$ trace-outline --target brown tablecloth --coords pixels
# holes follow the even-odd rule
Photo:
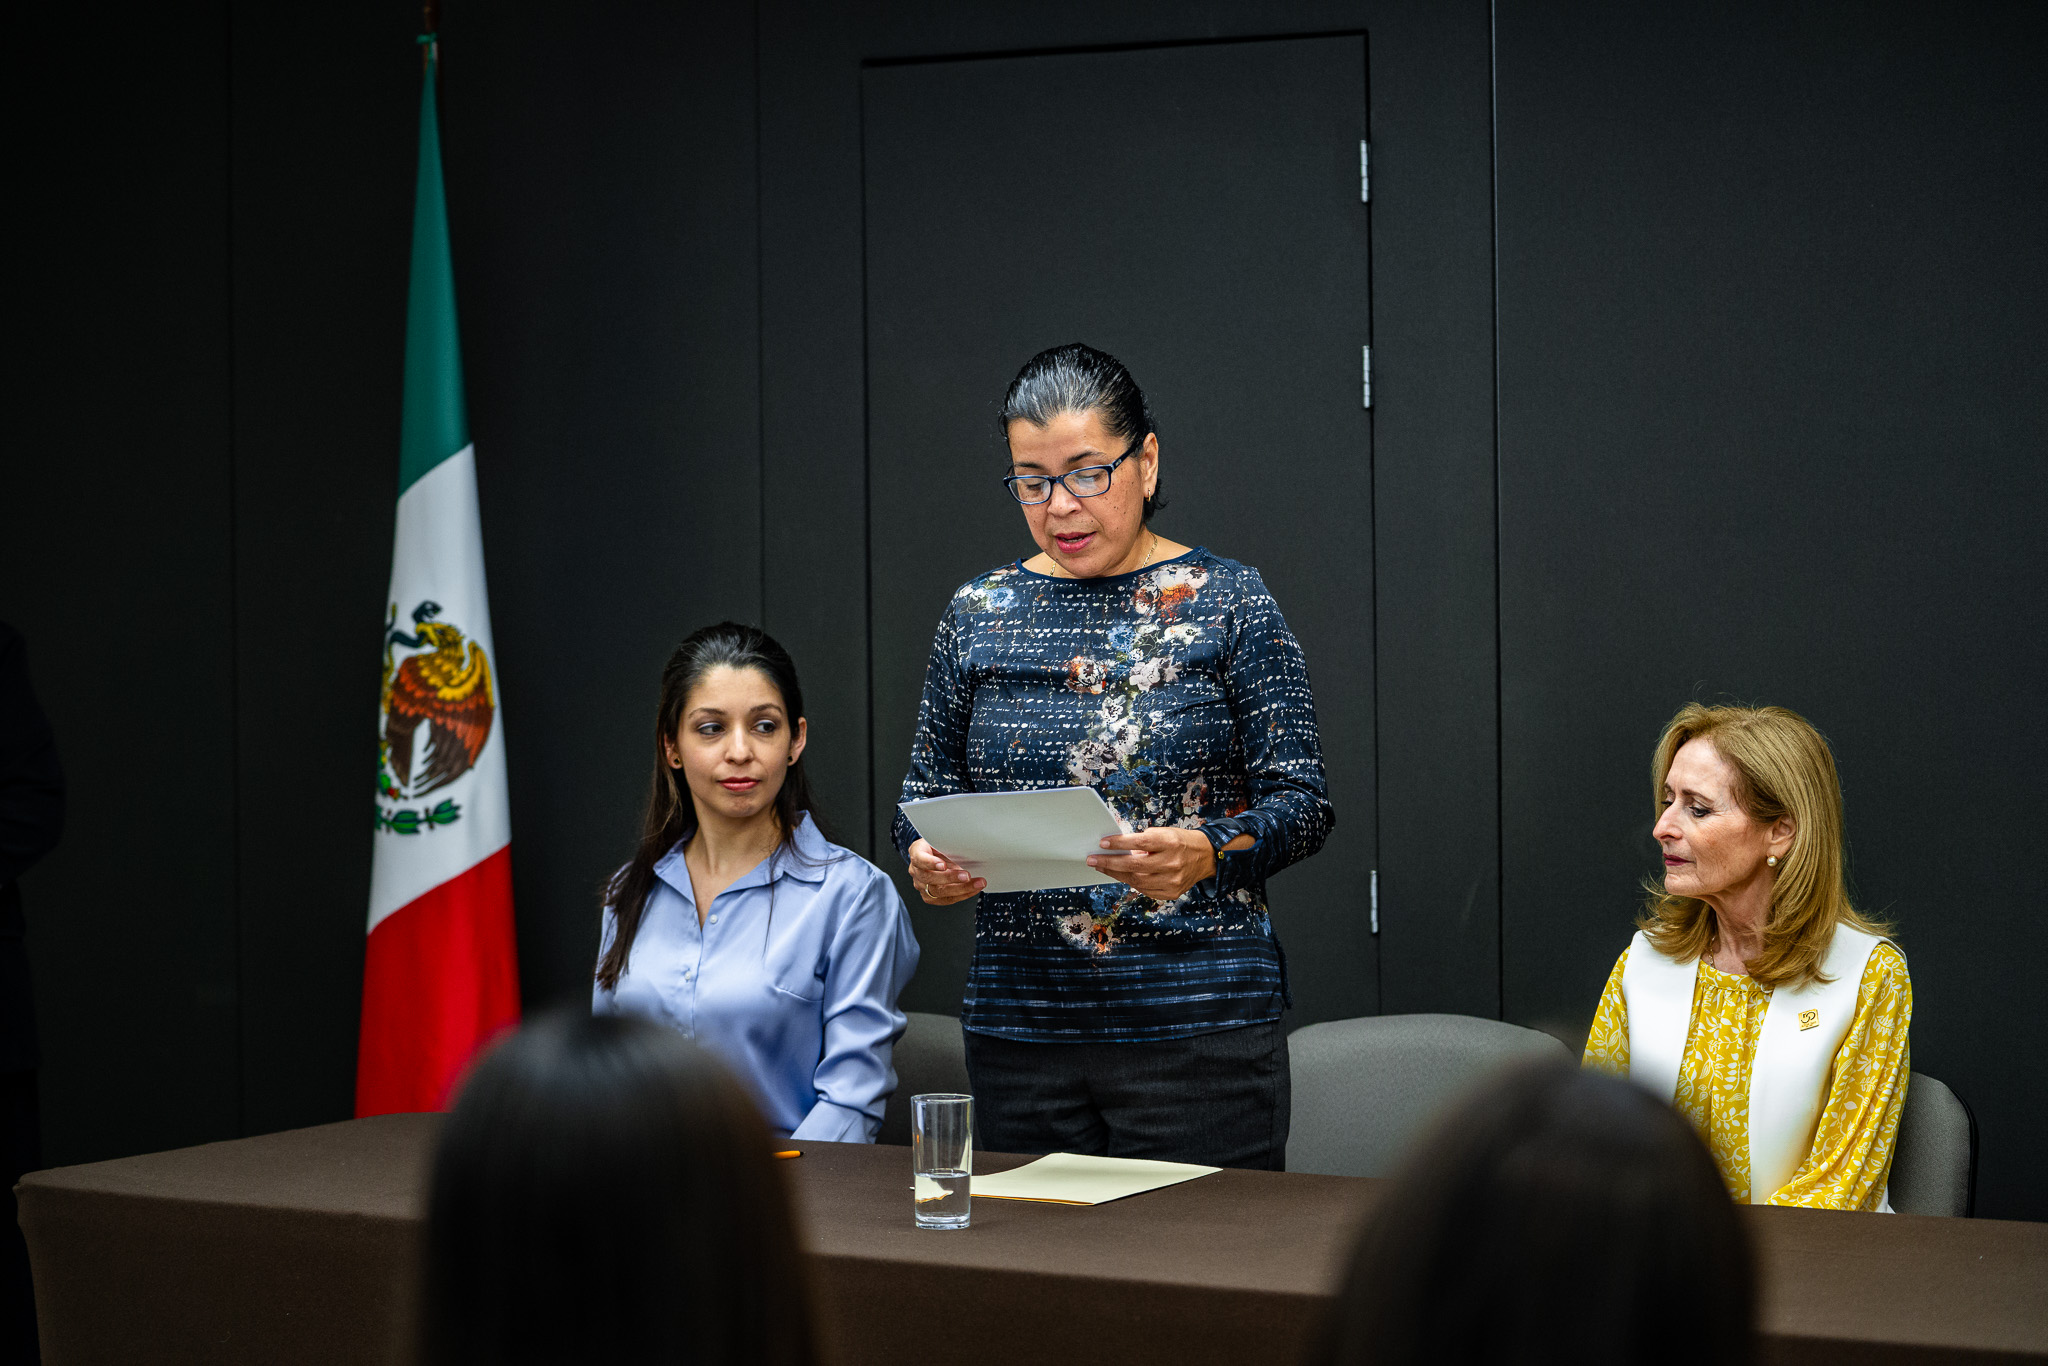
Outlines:
[[[969,1231],[925,1232],[911,1227],[908,1150],[808,1142],[784,1168],[794,1186],[817,1277],[828,1343],[839,1366],[912,1360],[1004,1363],[1282,1363],[1291,1360],[1334,1286],[1353,1227],[1375,1198],[1380,1183],[1335,1177],[1232,1171],[1092,1209],[978,1199]],[[436,1116],[371,1119],[29,1175],[19,1188],[21,1220],[32,1251],[46,1362],[340,1363],[402,1361],[426,1159]],[[2048,1359],[2048,1225],[1758,1209],[1745,1211],[1762,1257],[1768,1361],[1946,1362]],[[1025,1159],[981,1155],[979,1168],[992,1172]]]

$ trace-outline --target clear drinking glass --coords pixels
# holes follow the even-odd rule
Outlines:
[[[912,1096],[913,1201],[916,1227],[935,1229],[966,1229],[970,1222],[970,1185],[972,1166],[972,1097],[964,1094],[937,1093]]]

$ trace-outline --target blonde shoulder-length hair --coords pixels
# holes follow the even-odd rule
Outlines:
[[[1842,801],[1835,761],[1823,736],[1801,716],[1783,707],[1710,706],[1694,703],[1681,709],[1663,731],[1652,764],[1653,803],[1661,812],[1667,773],[1679,749],[1692,740],[1705,738],[1736,773],[1734,799],[1750,818],[1769,824],[1789,814],[1796,826],[1791,848],[1781,862],[1772,890],[1760,955],[1749,963],[1749,975],[1763,987],[1823,981],[1821,967],[1837,924],[1885,937],[1891,927],[1866,918],[1851,905],[1845,879]],[[1646,880],[1647,901],[1637,924],[1656,950],[1683,963],[1707,952],[1717,933],[1716,913],[1705,901],[1668,894],[1656,880]]]

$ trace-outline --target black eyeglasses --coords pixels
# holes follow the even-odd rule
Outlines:
[[[1110,464],[1081,467],[1059,476],[1013,475],[1004,477],[1002,482],[1018,503],[1026,505],[1043,504],[1050,499],[1054,484],[1061,485],[1075,498],[1091,498],[1109,490],[1115,469],[1138,452],[1143,441],[1142,436]]]

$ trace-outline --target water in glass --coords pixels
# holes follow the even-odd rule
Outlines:
[[[970,1096],[953,1094],[925,1094],[912,1097],[913,1201],[915,1223],[919,1228],[964,1229],[970,1224],[972,1153],[972,1102]]]

